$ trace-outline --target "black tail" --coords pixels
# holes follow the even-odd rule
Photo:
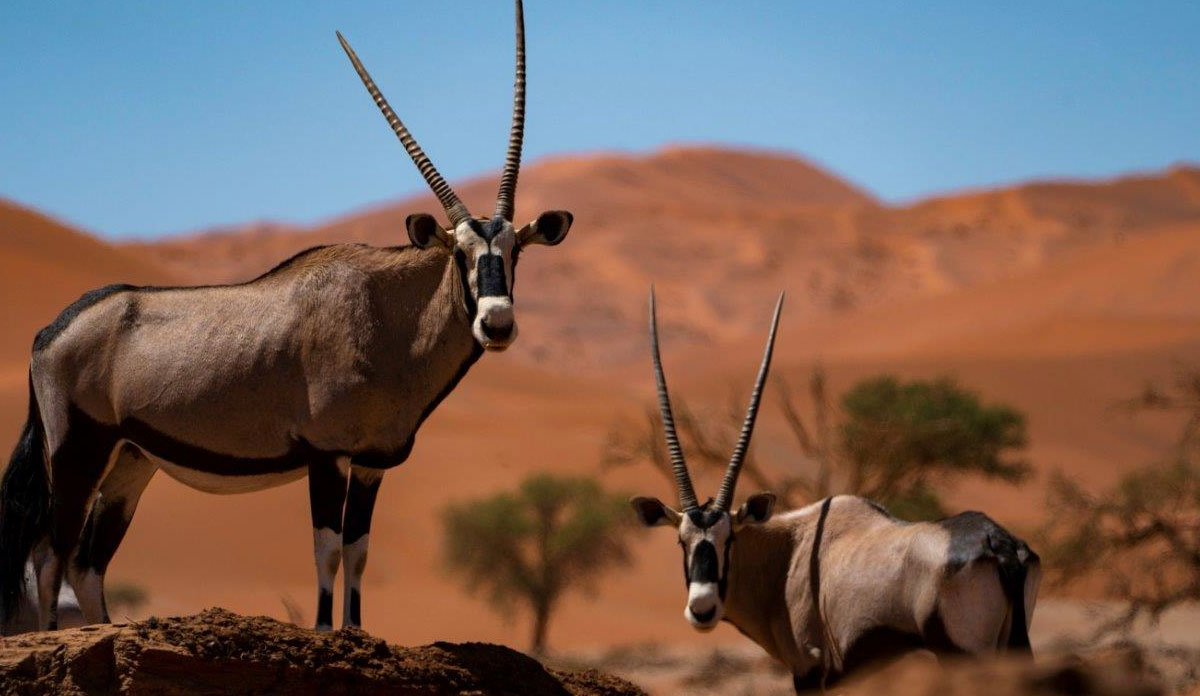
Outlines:
[[[49,532],[51,496],[45,460],[44,428],[30,379],[29,414],[23,431],[15,447],[0,485],[0,622],[5,623],[14,616],[25,587],[24,569],[28,558],[35,545]]]
[[[1036,554],[1023,542],[1005,533],[1002,538],[990,537],[989,543],[997,558],[998,564],[999,580],[1010,605],[1011,624],[1007,647],[1011,651],[1032,654],[1025,605],[1025,587],[1029,562],[1037,558]]]

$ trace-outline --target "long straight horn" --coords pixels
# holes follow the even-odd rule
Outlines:
[[[525,111],[525,88],[526,82],[524,25],[522,0],[516,0],[516,59],[512,123],[504,170],[501,179],[497,199],[495,214],[511,222],[514,216],[515,194],[522,154]]]
[[[437,170],[409,131],[390,106],[363,65],[350,45],[338,31],[337,38],[367,90],[401,142],[424,178],[441,203],[453,225],[471,217],[468,210]]]
[[[761,363],[741,432],[714,504],[718,509],[729,510],[732,503],[737,482],[754,428],[762,393],[769,371],[777,329],[785,294],[781,292],[775,308],[763,359]]]
[[[657,327],[655,293],[651,285],[649,300],[650,332],[653,364],[657,386],[658,401],[674,476],[677,486],[681,506],[686,511],[698,508],[698,503],[686,465],[683,453],[676,431],[661,359]]]

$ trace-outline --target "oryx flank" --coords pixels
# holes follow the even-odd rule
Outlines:
[[[29,416],[0,491],[0,583],[7,616],[20,598],[23,568],[30,553],[38,570],[40,627],[56,627],[56,600],[65,572],[88,622],[108,621],[103,592],[104,572],[125,533],[142,492],[157,469],[198,490],[221,494],[259,490],[308,476],[318,581],[317,629],[331,628],[334,579],[344,559],[344,625],[360,626],[360,583],[366,560],[372,510],[383,473],[407,460],[420,425],[486,350],[503,350],[514,340],[513,283],[518,253],[529,244],[556,245],[566,237],[573,218],[567,211],[548,211],[518,230],[512,222],[523,135],[525,79],[522,3],[516,0],[516,81],[511,133],[494,216],[473,218],[393,111],[347,42],[337,35],[359,77],[444,208],[451,226],[444,228],[429,214],[410,215],[406,223],[411,246],[382,248],[346,244],[309,249],[245,284],[191,288],[111,286],[85,294],[35,337],[31,364]]]
[[[683,554],[688,597],[684,616],[699,631],[712,630],[721,619],[729,622],[792,670],[797,690],[818,686],[863,664],[920,648],[939,653],[982,654],[1004,649],[1029,652],[1028,630],[1040,578],[1038,557],[1024,544],[981,513],[969,512],[936,522],[907,523],[890,516],[881,506],[863,498],[842,495],[772,518],[774,494],[756,493],[733,512],[734,491],[753,428],[772,353],[783,296],[776,307],[765,352],[744,424],[716,499],[701,505],[695,494],[675,428],[659,351],[654,296],[650,295],[650,333],[658,398],[681,508],[674,510],[655,498],[638,497],[630,501],[643,525],[676,527]]]

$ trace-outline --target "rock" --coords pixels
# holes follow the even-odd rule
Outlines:
[[[308,696],[338,696],[364,693],[393,695],[568,696],[646,696],[630,683],[599,672],[551,672],[534,659],[506,647],[481,643],[441,643],[415,648],[395,647],[355,629],[322,634],[264,617],[244,617],[219,609],[209,609],[198,615],[23,635],[0,640],[0,694],[25,696],[130,695],[192,696],[224,694]]]

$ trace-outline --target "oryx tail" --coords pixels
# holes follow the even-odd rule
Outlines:
[[[44,429],[31,377],[28,418],[0,484],[0,626],[12,616],[25,589],[25,566],[32,549],[48,533],[50,522],[51,495],[45,456],[45,440]]]
[[[1028,629],[1025,591],[1029,565],[1038,561],[1038,557],[1025,543],[1005,533],[997,535],[990,535],[988,541],[991,551],[995,554],[1000,582],[1010,606],[1010,629],[1006,647],[1014,652],[1032,653]]]

